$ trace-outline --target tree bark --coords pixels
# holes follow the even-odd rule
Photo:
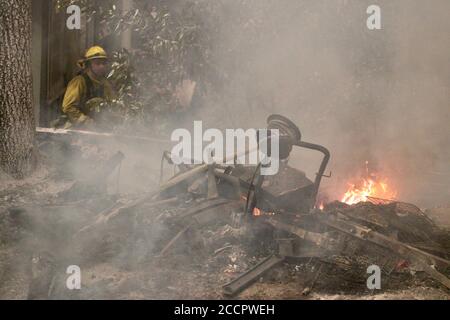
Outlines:
[[[16,178],[23,178],[33,170],[36,161],[34,144],[35,134],[35,123],[33,107],[31,65],[31,0],[0,0],[0,168],[5,172]]]

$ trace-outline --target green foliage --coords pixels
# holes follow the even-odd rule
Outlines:
[[[142,124],[148,127],[160,126],[164,124],[164,119],[171,114],[187,110],[180,106],[175,95],[176,89],[185,79],[196,81],[197,95],[207,92],[210,96],[217,92],[223,94],[233,75],[240,74],[247,76],[253,59],[247,59],[261,44],[262,38],[267,38],[267,34],[276,31],[260,28],[266,18],[270,17],[275,5],[272,1],[250,0],[134,0],[132,9],[127,11],[122,10],[116,1],[96,0],[56,0],[57,8],[62,9],[72,4],[80,5],[89,20],[94,18],[99,27],[98,38],[105,38],[111,35],[119,35],[127,30],[133,32],[133,50],[129,52],[125,50],[113,53],[112,71],[109,77],[118,89],[119,96],[113,109],[121,112],[124,127]],[[249,35],[245,37],[238,36],[244,32]]]
[[[132,125],[139,123],[145,123],[180,109],[174,96],[176,86],[185,79],[192,79],[196,81],[206,81],[201,77],[205,74],[204,70],[208,65],[208,43],[201,36],[200,22],[193,12],[192,1],[179,2],[175,7],[168,8],[164,1],[147,1],[138,0],[134,1],[132,11],[123,11],[112,1],[98,0],[94,1],[80,0],[56,0],[56,10],[64,10],[68,6],[74,4],[79,5],[88,19],[94,19],[99,25],[99,38],[120,34],[126,30],[131,30],[133,34],[133,52],[122,50],[112,54],[111,72],[108,77],[114,83],[119,95],[118,99],[108,108],[120,113],[125,124]],[[154,6],[148,4],[154,2]]]

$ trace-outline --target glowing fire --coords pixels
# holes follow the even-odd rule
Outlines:
[[[350,205],[355,204],[361,202],[365,202],[370,201],[370,198],[383,199],[388,200],[392,200],[396,198],[397,192],[389,186],[387,178],[380,178],[373,174],[369,174],[367,167],[368,163],[366,161],[367,177],[363,178],[357,183],[349,183],[349,188],[343,197],[341,201],[345,203]]]
[[[261,210],[255,207],[253,211],[253,215],[256,216],[254,217],[261,216]]]
[[[253,210],[253,216],[255,217],[268,216],[272,216],[277,214],[274,212],[270,212],[264,211],[256,207]]]

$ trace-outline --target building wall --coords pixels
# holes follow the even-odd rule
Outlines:
[[[93,25],[87,23],[83,16],[81,30],[67,30],[66,25],[67,14],[64,10],[56,11],[55,0],[40,0],[32,2],[33,24],[32,61],[34,102],[37,119],[37,123],[41,126],[50,126],[51,122],[60,116],[60,111],[61,99],[68,83],[75,75],[79,71],[76,64],[81,57],[87,46],[94,41],[90,35],[93,34]]]
[[[60,107],[65,89],[68,83],[79,71],[76,63],[82,56],[87,48],[95,44],[103,46],[110,52],[124,47],[130,49],[132,40],[132,34],[130,30],[120,35],[111,35],[102,39],[98,39],[99,26],[94,17],[89,23],[83,13],[82,18],[81,30],[70,30],[66,28],[67,13],[63,10],[56,10],[56,0],[34,0],[32,4],[33,34],[32,45],[32,62],[34,103],[37,122],[40,126],[50,126],[51,122],[60,116]],[[131,10],[133,0],[118,0],[117,3],[125,10]]]

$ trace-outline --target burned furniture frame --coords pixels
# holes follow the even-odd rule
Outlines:
[[[316,202],[317,198],[317,196],[321,181],[323,177],[330,177],[330,175],[324,175],[327,166],[330,159],[330,154],[329,150],[324,147],[320,145],[310,143],[301,141],[299,141],[294,144],[299,147],[317,151],[321,152],[323,154],[323,158],[319,168],[319,170],[316,174],[316,175],[314,183],[314,191],[313,195],[314,203]]]
[[[294,146],[322,153],[323,157],[314,181],[308,188],[307,197],[301,200],[306,202],[305,210],[301,211],[290,210],[282,205],[270,205],[266,206],[262,205],[271,195],[261,186],[264,179],[259,173],[260,166],[256,167],[250,180],[245,179],[233,172],[233,168],[220,166],[215,164],[189,165],[179,165],[179,173],[168,181],[161,185],[161,196],[171,192],[176,194],[182,190],[187,190],[190,184],[207,183],[206,201],[214,201],[210,205],[215,206],[214,198],[221,198],[219,190],[222,182],[231,187],[234,192],[234,200],[240,201],[245,200],[244,214],[250,223],[256,219],[284,233],[285,237],[274,239],[278,245],[278,250],[260,263],[232,281],[223,286],[224,294],[230,296],[236,295],[257,280],[266,272],[287,259],[316,258],[322,258],[335,254],[352,255],[352,247],[348,245],[349,239],[368,252],[385,252],[387,256],[397,259],[403,259],[422,270],[445,287],[450,289],[450,281],[445,274],[450,270],[450,261],[422,250],[381,233],[362,224],[361,219],[355,219],[338,211],[324,213],[315,208],[319,188],[330,158],[330,153],[325,147],[315,144],[301,141],[301,134],[297,126],[288,119],[279,115],[271,115],[268,120],[268,129],[279,129],[281,137],[286,137],[288,154]],[[264,214],[260,217],[256,217],[252,214],[256,208]],[[166,152],[162,160],[170,161],[170,155]],[[172,241],[163,250],[164,255],[174,242]],[[198,214],[195,209],[190,215]],[[179,238],[178,233],[175,240]]]
[[[174,173],[178,167],[178,172],[168,181],[163,183],[164,161],[172,165],[172,155],[167,151],[162,154],[160,175],[161,193],[171,192],[169,190],[175,190],[172,194],[176,193],[177,187],[181,185],[183,190],[186,186],[186,183],[190,183],[202,174],[207,173],[208,191],[208,198],[217,197],[218,195],[216,181],[225,181],[233,186],[237,193],[242,192],[247,201],[246,212],[253,211],[256,199],[254,199],[255,193],[259,193],[264,198],[270,199],[270,195],[261,188],[264,178],[260,173],[261,164],[255,167],[249,167],[249,170],[253,170],[251,179],[244,179],[239,174],[235,174],[234,169],[240,165],[230,166],[223,166],[216,164],[209,164],[193,165],[183,164],[174,166]],[[324,174],[330,159],[330,153],[328,149],[320,145],[302,141],[300,131],[296,125],[290,120],[283,116],[275,114],[270,116],[267,121],[269,130],[278,129],[280,136],[280,142],[285,150],[284,155],[279,156],[282,159],[288,157],[293,147],[296,147],[320,152],[323,156],[317,173],[314,180],[308,188],[310,190],[301,190],[303,197],[304,208],[308,210],[312,209],[315,205],[320,184],[323,177],[329,177]],[[246,153],[251,152],[248,149]]]

